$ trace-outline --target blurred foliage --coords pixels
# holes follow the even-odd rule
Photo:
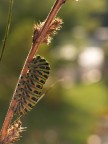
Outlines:
[[[28,127],[27,132],[23,133],[23,138],[17,143],[30,144],[73,144],[71,143],[79,144],[86,143],[88,137],[93,131],[97,121],[100,116],[101,118],[101,112],[105,110],[108,103],[107,93],[108,79],[108,40],[103,42],[98,42],[98,45],[104,49],[105,55],[105,60],[102,78],[100,82],[93,84],[86,85],[78,79],[79,75],[77,75],[77,80],[74,84],[74,81],[70,86],[68,81],[59,82],[51,89],[47,95],[28,115],[23,118],[23,125]],[[108,11],[107,7],[108,1],[106,0],[95,0],[95,2],[87,0],[79,0],[79,2],[72,1],[68,1],[63,7],[59,13],[59,17],[63,18],[64,23],[61,31],[54,38],[52,42],[49,46],[41,45],[39,50],[39,54],[47,58],[50,63],[51,67],[51,74],[48,82],[46,87],[51,87],[49,86],[62,78],[60,71],[70,68],[76,69],[78,66],[78,57],[83,47],[90,45],[91,39],[96,42],[94,36],[96,29],[102,26],[108,27]],[[0,126],[2,126],[3,121],[18,78],[26,57],[28,53],[31,46],[32,39],[33,25],[36,22],[43,21],[46,17],[55,0],[39,0],[28,0],[18,1],[14,0],[11,27],[6,46],[2,61],[0,64]],[[0,0],[0,49],[1,47],[6,24],[9,4],[9,0]],[[75,46],[77,50],[77,55],[74,59],[70,60],[66,60],[60,57],[60,50],[65,44],[70,44]]]

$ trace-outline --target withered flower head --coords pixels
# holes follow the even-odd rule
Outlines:
[[[53,37],[57,32],[59,29],[60,31],[61,26],[63,22],[62,23],[62,19],[58,18],[55,18],[50,25],[48,31],[47,30],[46,34],[43,39],[43,43],[49,44],[51,41]],[[39,36],[43,26],[45,22],[40,22],[40,24],[35,24],[34,27],[33,42],[34,45],[36,41],[36,40]]]
[[[21,136],[19,135],[24,131],[25,131],[26,128],[22,127],[22,121],[21,123],[20,119],[16,120],[8,129],[7,134],[3,141],[0,143],[5,144],[12,144],[20,139]]]

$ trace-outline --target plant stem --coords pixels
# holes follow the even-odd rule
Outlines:
[[[11,19],[12,14],[13,0],[10,0],[10,4],[9,8],[7,21],[5,33],[3,41],[2,48],[0,56],[0,62],[1,62],[3,55],[6,44],[9,31],[10,27]]]
[[[36,53],[37,53],[39,45],[42,41],[43,40],[45,35],[46,35],[47,30],[48,30],[50,25],[52,21],[55,17],[60,9],[62,5],[66,0],[57,0],[51,10],[49,14],[46,19],[45,23],[40,33],[40,34],[35,43],[35,45],[33,45],[30,51],[26,60],[25,65],[22,72],[22,75],[27,73],[28,68],[28,64],[32,59],[35,54]]]
[[[51,23],[53,19],[54,19],[61,7],[67,0],[56,0],[56,1],[49,14],[46,19],[45,23],[41,31],[39,36],[36,40],[34,45],[32,45],[32,46],[29,53],[27,57],[21,73],[17,84],[18,86],[19,81],[21,76],[26,74],[28,70],[28,66],[30,61],[32,60],[33,56],[37,53],[38,49],[39,46],[44,38],[44,37],[46,34],[47,30],[48,30]],[[14,92],[10,105],[10,107],[9,108],[6,116],[4,122],[1,132],[1,139],[2,141],[5,137],[6,136],[9,125],[13,117],[13,112],[12,108],[15,106],[16,102],[14,100],[14,96],[15,92]],[[17,86],[16,87],[17,89]],[[16,89],[15,90],[16,92]]]

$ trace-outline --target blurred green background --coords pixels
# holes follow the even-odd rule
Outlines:
[[[63,79],[65,81],[58,82],[32,111],[23,118],[23,126],[28,126],[27,131],[23,133],[23,138],[16,143],[21,144],[108,144],[108,140],[107,136],[108,132],[108,0],[80,0],[77,2],[69,0],[62,8],[58,15],[62,18],[64,22],[62,28],[49,46],[41,45],[38,53],[46,58],[49,62],[51,66],[51,73],[46,85],[45,89],[49,87],[52,84]],[[33,28],[33,24],[44,20],[55,0],[28,0],[18,1],[14,0],[11,26],[5,50],[2,61],[0,64],[0,127],[2,126],[9,104],[21,70],[31,45]],[[0,0],[0,51],[7,21],[7,17],[9,5],[9,0]]]

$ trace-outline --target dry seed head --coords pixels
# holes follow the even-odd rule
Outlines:
[[[39,36],[41,30],[44,24],[44,22],[40,22],[39,24],[34,24],[34,32],[32,38],[32,42],[34,45],[36,41]]]
[[[57,34],[57,31],[60,30],[61,26],[63,22],[62,23],[62,19],[58,18],[56,18],[52,21],[51,25],[50,25],[45,37],[43,41],[44,43],[49,44],[51,41],[54,35]]]
[[[55,18],[50,25],[48,31],[47,30],[46,34],[43,39],[43,43],[49,44],[51,42],[52,38],[57,32],[59,29],[60,31],[61,26],[63,22],[62,23],[62,19],[58,18]],[[36,40],[39,36],[42,28],[45,22],[40,22],[40,24],[36,24],[34,25],[34,29],[33,40],[32,41],[34,45],[36,41]]]
[[[20,139],[21,136],[20,135],[21,132],[25,131],[25,129],[27,129],[22,127],[22,122],[20,120],[16,120],[8,129],[7,134],[3,141],[0,143],[5,144],[12,144]]]

